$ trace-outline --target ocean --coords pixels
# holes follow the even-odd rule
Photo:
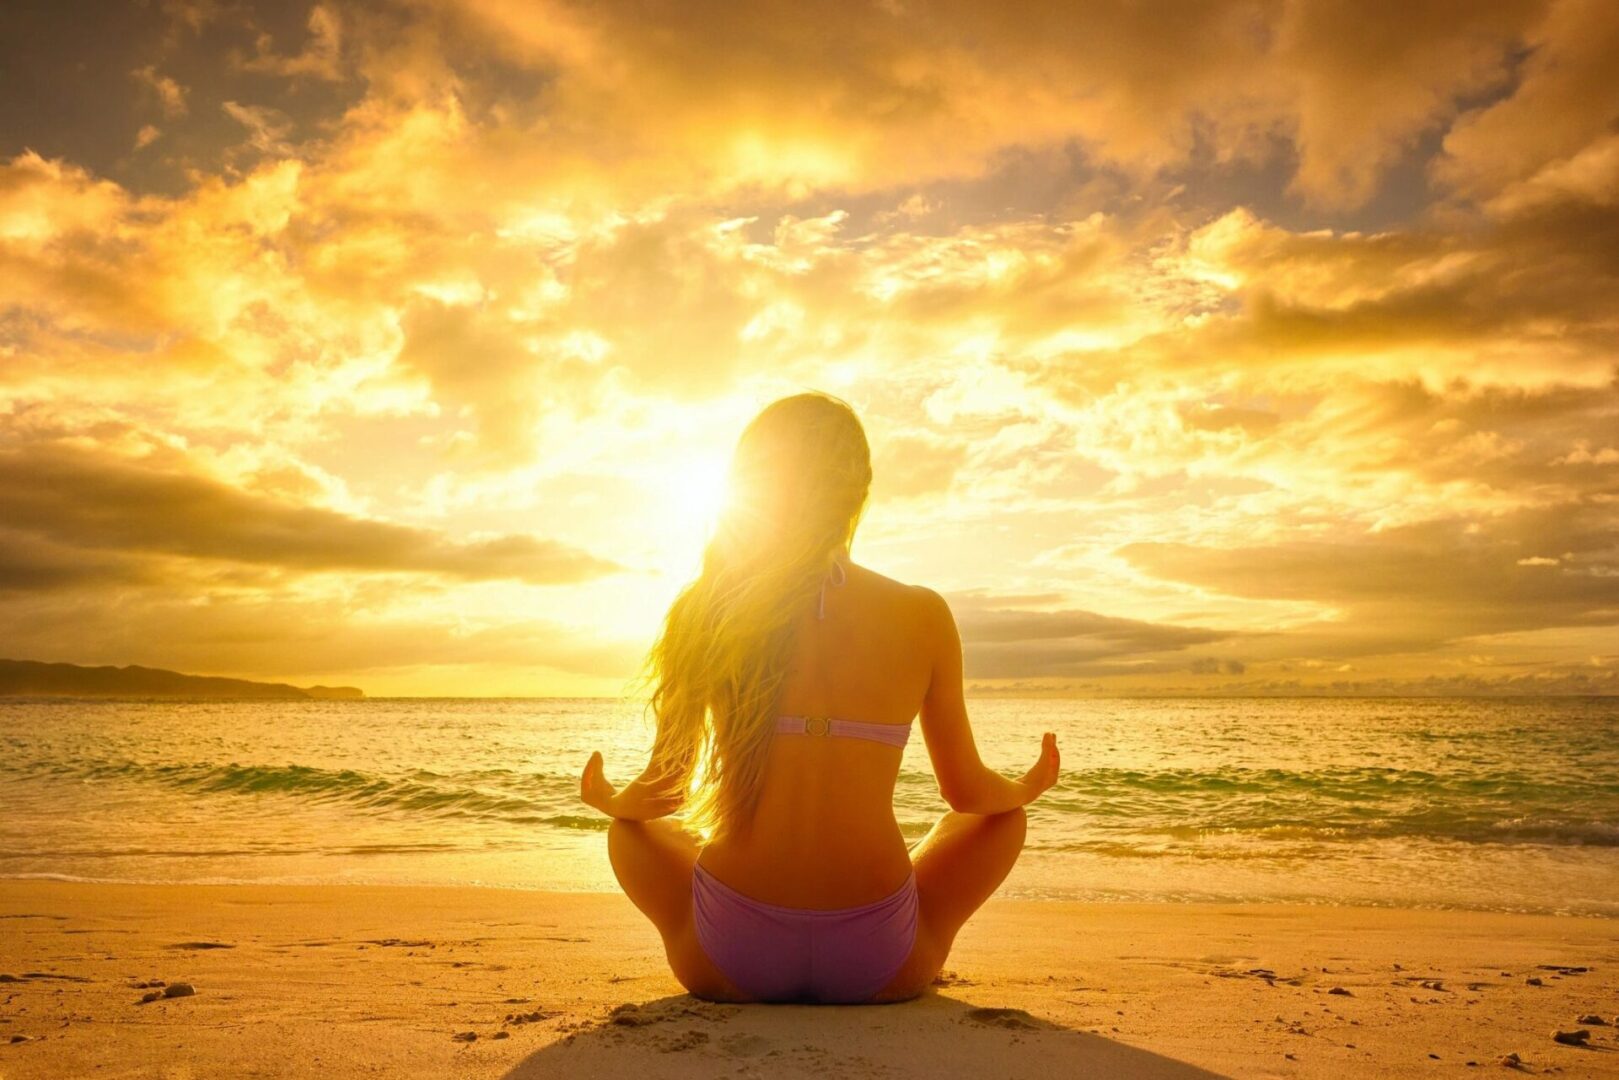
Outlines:
[[[1619,699],[1341,699],[991,700],[969,703],[984,760],[1013,775],[1033,762],[1042,730],[1057,731],[1065,766],[1060,783],[1031,808],[1027,849],[1001,891],[1009,897],[1118,901],[1281,902],[1460,908],[1619,917]],[[635,703],[605,700],[377,699],[351,702],[120,701],[0,701],[0,878],[60,878],[104,881],[464,884],[560,890],[611,890],[603,819],[576,801],[578,773],[591,750],[604,750],[609,778],[622,783],[643,765],[652,732]],[[918,730],[905,753],[896,795],[896,814],[908,839],[920,837],[944,811]]]

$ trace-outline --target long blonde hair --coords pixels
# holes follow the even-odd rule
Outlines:
[[[646,658],[645,677],[653,687],[648,704],[657,721],[651,771],[671,784],[689,785],[684,825],[713,839],[749,822],[762,785],[777,704],[799,619],[815,600],[839,555],[849,547],[864,509],[871,479],[870,450],[863,428],[850,405],[832,396],[811,392],[783,398],[765,407],[742,432],[731,462],[728,499],[704,551],[700,575],[683,589],[667,611],[661,634]]]

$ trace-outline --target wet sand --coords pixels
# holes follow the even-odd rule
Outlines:
[[[1084,1076],[1149,1078],[1536,1075],[1619,1078],[1619,924],[1611,920],[1356,908],[991,902],[960,937],[946,977],[921,1001],[878,1007],[726,1006],[692,1000],[668,975],[653,931],[621,896],[500,890],[350,886],[139,886],[0,881],[0,1077],[512,1077]],[[1553,1032],[1589,1031],[1583,1045],[1554,1042]]]

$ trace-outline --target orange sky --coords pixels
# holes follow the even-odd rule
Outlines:
[[[619,693],[697,555],[729,445],[759,405],[807,386],[845,396],[868,421],[877,476],[856,559],[952,598],[977,692],[1619,691],[1619,9],[1610,3],[1212,3],[1194,6],[957,4],[584,4],[497,0],[298,4],[177,1],[7,15],[0,95],[0,656],[359,685],[374,694]]]

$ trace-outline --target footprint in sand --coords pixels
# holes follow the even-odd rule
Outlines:
[[[698,1001],[687,1003],[677,1001],[653,1003],[643,1005],[627,1002],[614,1007],[608,1015],[607,1022],[617,1026],[637,1027],[684,1018],[693,1018],[705,1020],[725,1020],[740,1011],[738,1007],[721,1005]]]
[[[674,1036],[658,1040],[655,1045],[660,1052],[667,1053],[687,1052],[695,1049],[707,1043],[710,1037],[706,1032],[693,1028]]]
[[[623,1003],[612,1009],[609,1015],[609,1023],[619,1026],[630,1027],[646,1026],[655,1023],[664,1018],[651,1009],[644,1009],[633,1003]]]
[[[184,997],[195,996],[197,992],[191,984],[181,982],[164,985],[161,981],[154,981],[151,985],[162,986],[162,989],[151,989],[142,995],[137,1004],[146,1004],[160,1000]]]
[[[736,1033],[723,1037],[719,1042],[719,1048],[728,1055],[740,1057],[751,1057],[761,1055],[771,1048],[771,1041],[759,1035]]]
[[[979,1007],[968,1010],[965,1014],[966,1018],[981,1024],[1015,1030],[1038,1030],[1040,1026],[1029,1013],[1021,1009],[990,1007]]]
[[[504,1019],[504,1023],[508,1025],[520,1025],[540,1022],[551,1018],[559,1014],[540,1009],[536,1009],[531,1011],[507,1014]]]

